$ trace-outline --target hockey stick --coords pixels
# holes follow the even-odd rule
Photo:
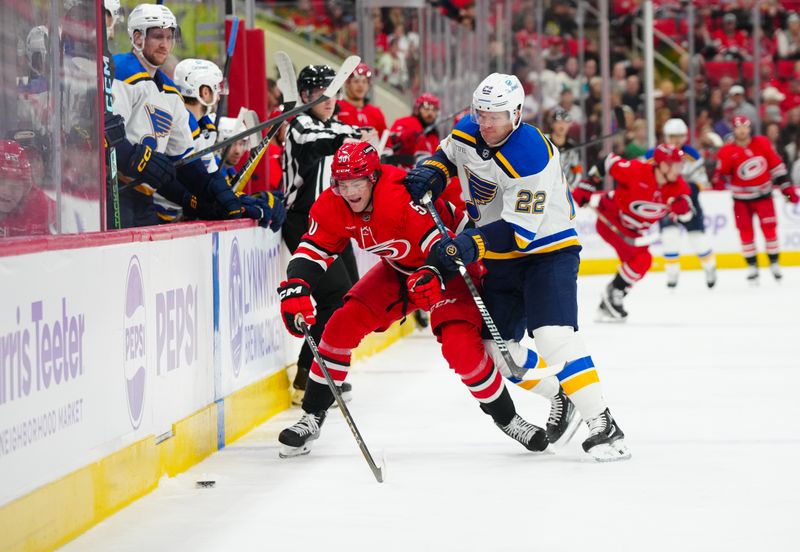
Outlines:
[[[294,67],[288,55],[281,50],[275,53],[275,61],[279,71],[278,87],[283,93],[283,111],[291,110],[296,104],[299,97]],[[258,164],[266,152],[270,141],[277,134],[281,127],[282,123],[271,127],[266,136],[251,152],[249,157],[231,185],[235,192],[241,192],[249,181]]]
[[[235,48],[240,20],[235,15],[232,19],[232,24],[226,51],[226,58],[223,69],[223,82],[227,84],[227,80],[229,75],[232,59]],[[215,114],[214,127],[217,128],[222,113],[226,108],[225,96],[220,97]],[[219,132],[217,132],[217,137],[219,137]]]
[[[456,257],[455,262],[462,277],[468,288],[485,324],[513,377],[519,380],[531,379],[535,372],[535,379],[541,379],[558,374],[564,369],[566,362],[542,368],[529,369],[518,366],[511,355],[504,340],[501,336],[495,324],[462,260]],[[425,195],[420,201],[425,208],[429,211],[441,236],[448,236],[447,229],[438,214],[429,195]]]
[[[353,420],[352,416],[343,399],[339,390],[331,376],[313,338],[302,314],[298,314],[296,318],[296,324],[303,332],[306,342],[309,346],[315,359],[318,364],[337,403],[368,465],[378,483],[383,483],[383,472],[382,467],[377,466]]]
[[[104,89],[103,93],[104,113],[113,115],[113,102],[112,87],[114,76],[114,63],[109,49],[103,4],[98,2],[99,17],[97,21],[101,21],[102,29],[102,64]],[[120,193],[117,170],[116,150],[114,146],[108,145],[106,149],[106,193],[111,193],[111,201],[113,212],[113,228],[118,229],[122,228],[121,216]]]
[[[296,107],[237,134],[179,160],[175,164],[176,168],[182,166],[212,152],[223,149],[236,142],[268,127],[279,124],[323,102],[333,98],[360,61],[359,56],[350,56],[344,62],[331,83],[321,96],[311,102]]]

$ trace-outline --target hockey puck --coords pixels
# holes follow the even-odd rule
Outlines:
[[[200,481],[196,481],[196,487],[199,488],[212,488],[214,487],[216,482],[213,480],[198,480]]]

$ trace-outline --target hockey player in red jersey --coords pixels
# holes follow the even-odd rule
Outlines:
[[[439,114],[441,103],[438,97],[430,93],[423,93],[416,100],[413,107],[412,115],[400,118],[395,121],[390,130],[390,138],[388,146],[397,158],[400,165],[411,167],[416,164],[416,156],[421,154],[427,157],[435,152],[440,142],[439,135],[437,129],[431,127],[436,121]]]
[[[790,181],[786,167],[766,136],[751,137],[751,123],[745,116],[736,116],[733,120],[734,141],[723,146],[718,152],[718,164],[712,183],[714,189],[724,189],[726,179],[730,179],[730,188],[734,202],[734,214],[742,245],[742,251],[748,266],[748,280],[754,282],[758,280],[757,254],[752,217],[757,216],[766,242],[766,250],[772,273],[776,280],[780,280],[782,275],[779,265],[779,245],[775,207],[772,196],[773,185],[779,186],[787,201],[797,204],[800,199],[797,189]]]
[[[532,451],[543,451],[548,445],[547,433],[518,415],[500,372],[485,349],[481,337],[482,319],[463,280],[442,267],[435,250],[439,247],[440,234],[427,211],[413,202],[403,184],[406,171],[381,163],[375,148],[366,142],[343,144],[333,159],[331,188],[324,191],[311,208],[308,232],[304,235],[287,268],[287,278],[278,289],[283,320],[289,332],[297,337],[303,334],[296,321],[300,314],[310,326],[315,322],[315,311],[310,294],[327,268],[353,238],[361,249],[380,255],[383,259],[357,282],[345,297],[344,305],[334,313],[325,327],[318,348],[334,381],[340,386],[348,374],[352,351],[371,331],[382,330],[417,308],[431,310],[431,324],[445,358],[480,404],[502,431]],[[335,400],[316,361],[312,365],[302,405],[304,413],[297,423],[281,432],[278,440],[284,445],[279,455],[286,457],[307,454],[313,441],[318,437],[328,409]],[[453,231],[459,231],[468,221],[462,213],[439,201],[437,207],[446,225]]]
[[[652,257],[644,238],[647,230],[667,214],[679,221],[689,220],[693,212],[689,186],[681,176],[683,165],[683,151],[669,144],[661,144],[654,151],[651,164],[633,160],[625,160],[613,153],[596,166],[597,173],[594,181],[583,180],[573,191],[573,197],[580,206],[585,206],[591,200],[600,177],[606,172],[616,181],[616,189],[599,195],[596,229],[599,235],[614,248],[621,262],[618,272],[603,294],[600,306],[601,317],[611,321],[624,321],[628,315],[623,305],[623,299],[633,285],[644,277],[652,263]]]
[[[387,128],[384,115],[381,109],[369,102],[368,95],[371,83],[372,71],[366,63],[360,63],[344,84],[344,98],[337,102],[339,111],[336,117],[342,122],[357,128],[362,127],[374,128],[379,138]]]
[[[51,233],[50,226],[55,220],[55,204],[44,192],[34,185],[32,177],[32,168],[23,149],[15,140],[1,140],[0,145],[0,238],[18,236],[42,235]]]

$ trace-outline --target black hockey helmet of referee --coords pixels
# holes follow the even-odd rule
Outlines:
[[[309,101],[308,97],[313,90],[327,88],[337,73],[330,67],[326,65],[309,65],[302,69],[298,75],[297,84],[298,91],[305,102]]]

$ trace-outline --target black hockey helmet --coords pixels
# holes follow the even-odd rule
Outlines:
[[[326,88],[332,81],[336,74],[332,68],[326,65],[309,65],[302,69],[298,75],[297,84],[298,92],[305,92],[320,88]]]

